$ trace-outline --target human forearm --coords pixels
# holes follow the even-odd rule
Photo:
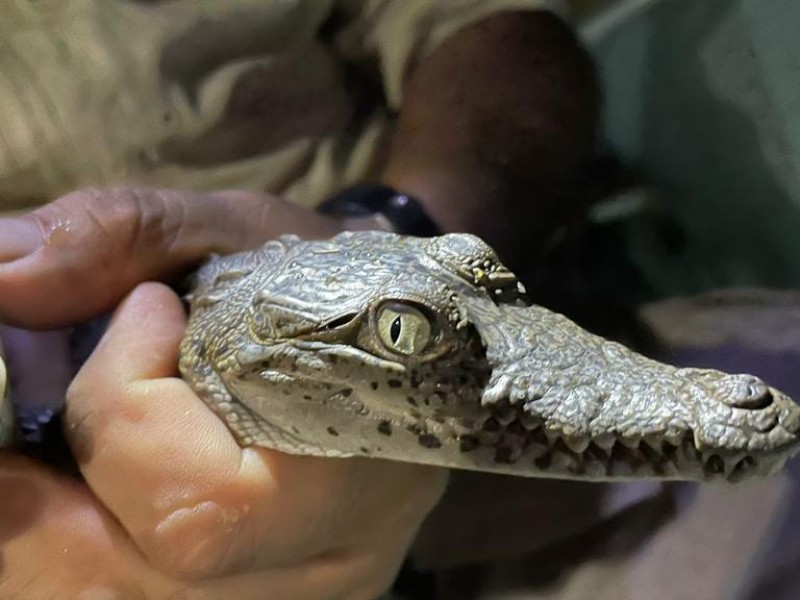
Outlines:
[[[420,198],[433,218],[447,231],[473,231],[508,253],[514,253],[523,235],[529,239],[550,229],[556,217],[559,192],[592,151],[596,126],[598,95],[591,61],[567,27],[557,18],[545,12],[511,12],[495,15],[454,35],[409,73],[397,130],[384,174],[384,182]]]

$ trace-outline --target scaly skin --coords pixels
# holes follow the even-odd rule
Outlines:
[[[381,232],[343,233],[328,241],[306,242],[290,236],[268,243],[260,250],[214,259],[199,271],[191,302],[191,318],[181,349],[180,372],[202,398],[225,419],[243,445],[260,445],[295,454],[338,457],[357,455],[519,475],[591,480],[638,478],[737,480],[770,474],[781,468],[800,442],[800,406],[753,376],[698,369],[680,369],[651,360],[587,332],[564,317],[527,302],[521,285],[480,238],[460,233],[425,240]]]

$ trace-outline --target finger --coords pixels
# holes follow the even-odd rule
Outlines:
[[[190,577],[224,573],[243,564],[276,567],[291,566],[330,549],[358,545],[359,540],[384,538],[390,528],[397,552],[442,492],[444,477],[437,472],[415,466],[369,461],[318,459],[285,455],[271,450],[241,449],[223,423],[175,375],[176,349],[183,330],[183,313],[177,297],[161,284],[145,284],[137,288],[121,306],[105,336],[70,388],[66,414],[67,430],[82,471],[93,491],[118,519],[148,557],[166,572]],[[353,525],[367,514],[377,515],[374,522],[358,528]],[[389,502],[395,502],[390,515],[384,509]]]
[[[187,563],[202,571],[212,570],[228,527],[246,517],[252,491],[236,482],[242,479],[243,453],[222,422],[198,400],[185,383],[174,377],[178,346],[186,320],[176,294],[160,284],[142,284],[123,302],[102,341],[75,379],[68,393],[66,417],[67,433],[84,476],[95,493],[153,560],[167,570],[179,573],[189,570]]]
[[[168,280],[213,252],[225,254],[255,247],[269,238],[284,233],[296,233],[309,237],[325,237],[336,232],[335,220],[289,204],[276,198],[248,192],[222,192],[214,194],[198,194],[148,189],[112,189],[75,192],[22,217],[0,219],[0,316],[6,321],[30,328],[52,328],[69,325],[94,317],[111,308],[138,283],[150,280]]]
[[[176,376],[177,348],[186,321],[179,300],[168,288],[158,284],[142,284],[123,303],[102,340],[69,389],[66,414],[67,432],[84,477],[104,504],[109,507],[150,558],[163,569],[179,575],[208,574],[220,568],[220,557],[235,553],[236,547],[246,548],[252,539],[248,532],[252,506],[264,503],[274,489],[268,466],[255,451],[242,450],[223,423]],[[240,546],[230,541],[238,537],[244,542]]]

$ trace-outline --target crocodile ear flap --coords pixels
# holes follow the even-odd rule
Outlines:
[[[485,406],[495,405],[504,401],[510,401],[519,396],[517,386],[530,378],[531,372],[527,367],[525,357],[531,349],[526,339],[529,328],[527,316],[528,308],[509,304],[496,304],[486,293],[478,294],[472,293],[458,296],[455,300],[460,316],[459,327],[471,326],[478,334],[485,349],[487,361],[492,370],[490,377],[480,402]]]
[[[509,306],[502,304],[496,304],[486,293],[477,294],[473,293],[459,295],[453,298],[458,309],[459,319],[458,328],[472,326],[478,334],[486,350],[487,359],[492,367],[496,369],[509,359],[514,350],[512,346],[515,337],[513,329],[514,325],[510,321]]]

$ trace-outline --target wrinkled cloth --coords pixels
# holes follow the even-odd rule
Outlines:
[[[402,101],[402,82],[412,63],[424,57],[452,33],[500,10],[552,8],[559,4],[551,0],[185,0],[165,2],[114,0],[43,1],[9,0],[0,4],[0,183],[0,212],[31,207],[81,187],[133,184],[193,190],[244,189],[274,192],[308,207],[348,185],[376,177],[396,112]]]

